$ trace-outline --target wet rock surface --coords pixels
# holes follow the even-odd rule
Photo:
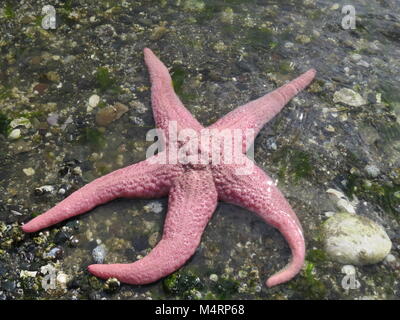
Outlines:
[[[353,299],[399,299],[400,206],[400,97],[398,88],[400,69],[398,38],[399,6],[396,0],[380,2],[360,1],[356,3],[357,25],[353,30],[343,29],[341,8],[346,2],[284,0],[280,2],[196,0],[168,1],[59,1],[55,4],[58,21],[56,29],[42,29],[40,11],[48,1],[4,1],[0,3],[0,191],[0,299]],[[150,85],[142,54],[143,47],[150,47],[170,69],[175,90],[189,110],[206,126],[237,106],[260,96],[313,67],[318,71],[317,79],[261,131],[255,143],[255,161],[274,178],[298,215],[304,229],[307,245],[306,263],[301,273],[288,283],[269,289],[264,286],[265,279],[283,267],[290,259],[290,250],[281,235],[250,212],[224,203],[220,203],[193,258],[180,270],[160,282],[141,287],[100,280],[87,273],[87,266],[93,263],[92,251],[101,243],[107,248],[106,263],[128,263],[144,257],[161,238],[168,200],[117,200],[35,234],[22,234],[20,224],[45,211],[88,182],[111,171],[144,159],[149,142],[145,139],[147,131],[154,127],[150,101]],[[382,225],[392,243],[392,249],[383,262],[355,267],[351,274],[360,286],[345,287],[349,267],[342,272],[343,263],[330,261],[320,234],[323,223],[337,211],[353,211]],[[103,123],[96,122],[96,114],[119,102],[129,109],[119,117],[110,111]]]

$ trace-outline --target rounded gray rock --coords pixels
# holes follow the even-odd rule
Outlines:
[[[360,94],[350,89],[346,88],[342,88],[341,90],[335,92],[333,97],[333,101],[336,103],[339,102],[344,104],[347,105],[356,107],[364,105],[367,103],[362,97]]]
[[[328,255],[334,260],[343,264],[362,265],[372,264],[380,262],[389,254],[392,245],[391,241],[382,226],[367,218],[355,214],[345,213],[338,213],[331,217],[323,224],[322,231],[325,249]]]

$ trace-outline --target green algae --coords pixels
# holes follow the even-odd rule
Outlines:
[[[255,46],[268,47],[268,44],[274,40],[273,33],[271,29],[267,27],[262,27],[260,28],[251,28],[247,30],[246,34],[245,41],[247,44]]]
[[[191,295],[191,291],[196,290],[200,290],[204,288],[204,286],[201,281],[200,278],[190,271],[178,271],[169,276],[163,280],[163,288],[166,293],[170,295],[174,295],[182,298],[186,298]]]
[[[4,136],[8,136],[8,135],[11,130],[11,127],[10,129],[9,125],[11,121],[6,115],[0,112],[0,134],[3,134]]]
[[[174,89],[174,90],[178,95],[182,95],[183,91],[182,92],[182,87],[184,83],[184,80],[186,75],[186,71],[180,66],[176,66],[171,69],[171,76]]]
[[[86,145],[89,145],[95,148],[104,148],[106,141],[102,132],[95,128],[85,128],[81,131],[81,135],[78,139],[79,143]]]
[[[290,61],[284,60],[279,63],[279,71],[283,74],[291,74],[289,73],[293,72],[294,68]]]
[[[5,7],[4,10],[4,15],[6,19],[14,19],[16,16],[16,14],[13,7],[10,2],[7,2]]]
[[[15,115],[12,115],[16,118],[26,118],[30,120],[36,118],[42,118],[47,114],[43,111],[42,111],[38,110],[40,111],[35,111],[25,112],[27,111],[15,113]]]
[[[314,276],[315,266],[313,262],[306,261],[306,266],[304,270],[300,274],[300,275],[289,283],[289,287],[304,299],[314,300],[319,299],[324,299],[328,293],[328,289],[322,281],[318,279]]]
[[[34,23],[36,27],[41,27],[42,25],[42,21],[44,17],[45,16],[39,15],[35,17]]]
[[[232,295],[236,294],[238,292],[239,286],[239,282],[236,280],[229,278],[220,278],[222,279],[218,279],[218,281],[212,285],[212,290],[218,299],[221,300],[230,299]]]
[[[328,262],[328,257],[325,251],[320,249],[313,249],[307,251],[307,255],[306,260],[314,264],[321,264],[326,262],[327,260]]]
[[[100,67],[96,69],[95,77],[96,87],[98,88],[101,93],[108,92],[110,92],[114,94],[122,93],[121,89],[117,84],[116,78],[112,75],[108,69],[104,67]]]
[[[1,87],[0,90],[0,101],[3,100],[4,100],[11,97],[12,96],[11,89],[7,87]]]
[[[67,0],[65,1],[64,2],[64,3],[62,7],[65,11],[69,13],[73,11],[72,10],[73,0]]]
[[[96,80],[97,87],[99,88],[101,92],[104,92],[110,89],[113,89],[115,85],[115,80],[111,75],[108,69],[104,67],[99,67],[96,72],[95,78]]]
[[[172,82],[174,89],[176,93],[182,100],[186,102],[191,100],[195,98],[193,94],[185,92],[183,88],[184,86],[185,78],[187,77],[187,73],[185,69],[183,67],[179,66],[174,66],[171,70],[171,74]]]
[[[24,294],[26,299],[33,299],[37,298],[37,293],[43,293],[44,291],[41,284],[41,277],[21,277],[19,281],[20,283],[20,287],[24,290]]]
[[[14,223],[8,231],[4,230],[4,232],[1,232],[0,235],[3,235],[0,239],[0,248],[3,249],[9,249],[13,246],[15,246],[19,243],[25,239],[25,235],[21,229],[20,226],[15,223]]]
[[[273,155],[273,159],[281,162],[280,168],[278,174],[281,179],[288,176],[292,177],[295,182],[299,182],[302,178],[310,178],[314,172],[314,168],[311,163],[311,156],[307,152],[293,148],[288,147],[284,147],[283,149]]]
[[[234,295],[238,293],[240,283],[236,280],[228,277],[220,277],[217,281],[209,283],[203,283],[200,277],[196,275],[193,271],[180,270],[163,279],[163,286],[164,292],[170,296],[174,296],[180,299],[216,299],[220,300],[231,299]]]
[[[398,211],[400,206],[400,199],[398,195],[400,191],[400,185],[393,183],[379,183],[374,181],[366,183],[366,179],[355,173],[352,173],[347,178],[347,184],[344,190],[346,195],[350,198],[353,198],[353,196],[366,200],[378,205],[383,208],[386,212],[390,213],[396,220],[400,221],[400,219],[398,215]]]

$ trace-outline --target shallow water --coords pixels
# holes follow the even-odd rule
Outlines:
[[[170,1],[71,1],[57,7],[57,27],[53,30],[42,29],[40,14],[46,1],[24,1],[1,5],[0,48],[0,299],[56,298],[61,299],[237,298],[248,299],[397,299],[400,293],[397,281],[399,276],[400,152],[400,13],[398,1],[243,1],[237,0],[215,1],[180,0]],[[228,204],[220,203],[202,238],[201,245],[190,261],[172,277],[148,286],[122,285],[114,291],[107,290],[105,282],[89,275],[85,267],[93,263],[92,250],[101,243],[106,247],[105,263],[133,261],[147,254],[161,237],[168,199],[143,200],[121,199],[99,207],[91,212],[37,234],[23,235],[19,228],[22,223],[53,206],[68,194],[103,174],[144,159],[149,142],[145,140],[146,131],[154,127],[150,101],[150,84],[142,53],[144,47],[150,47],[171,70],[176,91],[186,106],[202,124],[209,125],[237,106],[263,95],[312,67],[319,72],[312,86],[293,99],[260,133],[255,144],[255,161],[274,179],[297,213],[305,231],[308,252],[306,270],[292,281],[271,289],[266,289],[265,280],[285,265],[290,257],[290,251],[281,234],[249,212]],[[344,211],[337,205],[337,199],[326,192],[329,188],[341,191],[352,203],[357,214],[368,217],[382,225],[393,242],[391,254],[397,259],[397,264],[380,263],[356,268],[360,289],[346,290],[340,284],[343,277],[341,264],[325,259],[320,238],[321,225],[327,218],[326,212]],[[125,104],[130,110],[104,128],[96,124],[96,113],[117,102]],[[70,279],[65,288],[59,282],[54,290],[43,288],[41,268],[50,264]],[[334,93],[346,87],[360,94],[366,102],[360,106],[351,106],[334,101]],[[356,11],[356,29],[343,29],[342,6],[352,4]],[[21,137],[14,140],[10,138],[12,120],[26,118],[19,127]],[[91,110],[88,106],[89,99],[94,93],[100,97],[100,104]],[[54,257],[45,257],[56,246],[62,253]],[[35,189],[50,185],[54,190],[46,193]],[[371,174],[366,168],[367,164],[377,168],[378,174]],[[30,276],[24,275],[23,270],[38,272]],[[175,288],[167,287],[174,280],[178,283]]]

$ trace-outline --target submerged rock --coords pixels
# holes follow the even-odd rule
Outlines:
[[[125,113],[129,110],[129,108],[121,103],[117,103],[113,106],[109,106],[105,108],[100,110],[96,115],[96,121],[97,125],[102,126],[106,126],[110,124],[112,122],[118,119]]]
[[[335,103],[339,102],[347,105],[356,107],[361,106],[366,104],[366,102],[359,93],[347,88],[344,88],[340,90],[335,92],[334,95],[333,100]]]
[[[322,231],[324,240],[325,249],[328,255],[334,260],[343,264],[364,265],[377,263],[383,260],[391,250],[392,243],[382,226],[367,218],[349,213],[337,213],[326,221],[323,225]]]

